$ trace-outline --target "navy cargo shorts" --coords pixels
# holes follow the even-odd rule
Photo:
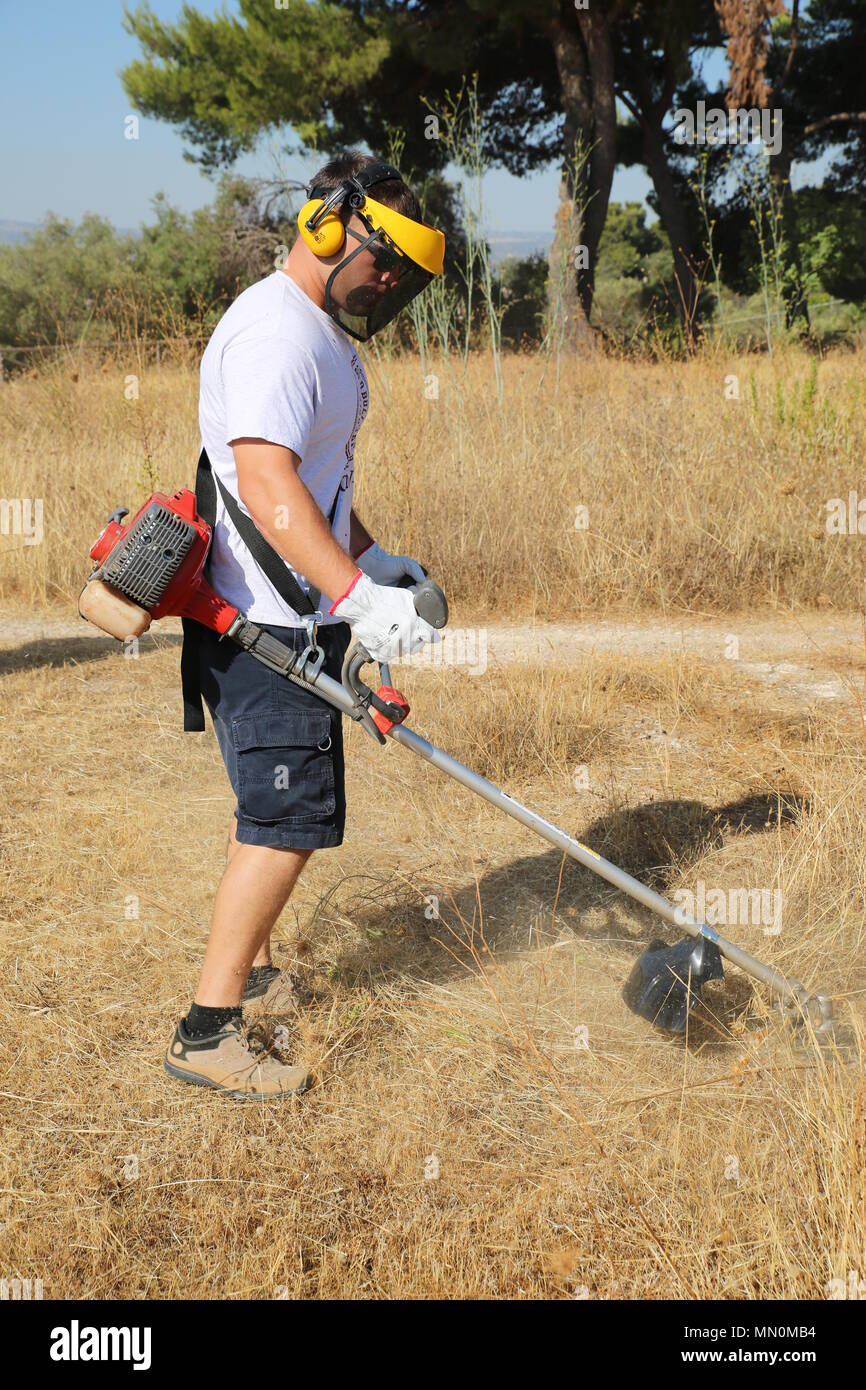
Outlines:
[[[206,629],[202,636],[199,655],[201,694],[211,714],[225,766],[236,797],[237,841],[278,848],[309,849],[339,846],[343,839],[346,813],[342,713],[316,695],[270,669],[230,640]],[[343,659],[352,637],[349,625],[344,622],[318,627],[317,642],[326,652],[322,670],[339,682]],[[300,653],[307,644],[306,628],[259,624],[266,631]]]

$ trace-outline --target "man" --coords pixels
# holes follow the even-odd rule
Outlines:
[[[439,637],[415,612],[411,590],[393,587],[406,573],[419,582],[426,573],[414,559],[388,554],[374,541],[352,508],[355,440],[368,408],[368,382],[351,338],[368,339],[443,269],[444,237],[421,221],[418,200],[393,167],[351,151],[318,172],[298,220],[299,234],[283,267],[241,294],[219,322],[202,358],[199,419],[203,444],[201,467],[210,468],[218,485],[209,577],[216,590],[263,628],[299,652],[308,642],[307,626],[259,566],[230,518],[239,505],[283,563],[290,592],[294,583],[322,616],[315,639],[326,655],[323,670],[338,680],[352,628],[373,657],[384,663]],[[263,666],[253,656],[196,624],[195,643],[183,652],[192,659],[237,800],[199,988],[166,1053],[165,1068],[174,1077],[241,1097],[281,1097],[305,1090],[312,1079],[304,1064],[252,1051],[242,1026],[242,1007],[255,999],[277,1013],[292,1007],[292,987],[271,962],[270,932],[313,850],[341,844],[346,812],[341,714],[312,693]]]

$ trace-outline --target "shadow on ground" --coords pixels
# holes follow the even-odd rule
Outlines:
[[[345,984],[403,979],[439,981],[464,970],[471,960],[463,942],[472,935],[479,944],[481,926],[487,943],[494,951],[527,950],[549,941],[565,926],[586,943],[607,944],[626,961],[634,960],[635,951],[660,934],[672,942],[678,935],[652,912],[552,848],[485,871],[481,865],[478,880],[450,891],[437,886],[434,871],[413,875],[417,891],[403,878],[352,876],[335,885],[318,903],[311,919],[302,929],[303,935],[315,941],[323,923],[352,921],[359,936],[340,953],[339,968]],[[591,824],[581,837],[583,843],[661,893],[691,859],[722,846],[732,835],[753,834],[796,820],[807,808],[805,800],[789,790],[750,795],[717,808],[696,801],[676,800],[642,804]]]
[[[24,643],[17,647],[0,650],[0,677],[21,671],[43,668],[60,668],[68,664],[83,664],[116,657],[123,654],[123,644],[108,636],[100,637],[84,636],[78,639],[69,637],[36,639]],[[183,638],[178,634],[160,634],[158,639],[147,634],[139,640],[139,656],[151,655],[167,646],[180,646]]]

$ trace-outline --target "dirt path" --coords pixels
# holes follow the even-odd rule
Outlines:
[[[532,629],[501,625],[489,628],[487,642],[488,659],[576,662],[595,652],[618,652],[631,656],[674,656],[681,652],[704,663],[724,662],[745,678],[800,698],[835,700],[861,687],[864,662],[863,619],[857,615],[772,615],[758,618],[736,615],[714,621],[674,618],[667,622],[649,618],[621,621],[604,619],[588,620],[566,625],[550,624]]]
[[[714,620],[674,617],[667,621],[649,617],[630,620],[590,619],[568,624],[502,624],[454,625],[445,631],[443,644],[412,657],[407,665],[457,665],[471,674],[482,674],[489,664],[515,661],[571,663],[585,659],[594,652],[619,652],[630,656],[675,655],[681,651],[706,664],[726,661],[744,678],[803,700],[836,700],[860,690],[863,684],[864,642],[862,614],[802,614],[736,615]],[[0,616],[0,648],[18,647],[29,642],[73,638],[99,638],[99,634],[80,619],[18,612]],[[172,619],[159,623],[159,634],[180,636],[180,620]]]

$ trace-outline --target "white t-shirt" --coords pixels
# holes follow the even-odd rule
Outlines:
[[[243,437],[260,438],[292,449],[301,460],[298,474],[327,518],[339,488],[340,496],[332,529],[335,539],[348,551],[353,492],[355,439],[368,410],[369,390],[365,371],[348,335],[285,273],[276,271],[240,294],[219,322],[203,354],[200,371],[199,421],[202,439],[214,472],[245,513],[247,509],[238,497],[237,473],[230,441]],[[216,517],[211,553],[210,576],[214,589],[253,620],[284,626],[301,626],[301,617],[281,599],[253,558],[228,517],[217,488]],[[336,597],[322,595],[319,605],[325,626],[341,621],[326,612]],[[311,582],[285,562],[305,593]]]

